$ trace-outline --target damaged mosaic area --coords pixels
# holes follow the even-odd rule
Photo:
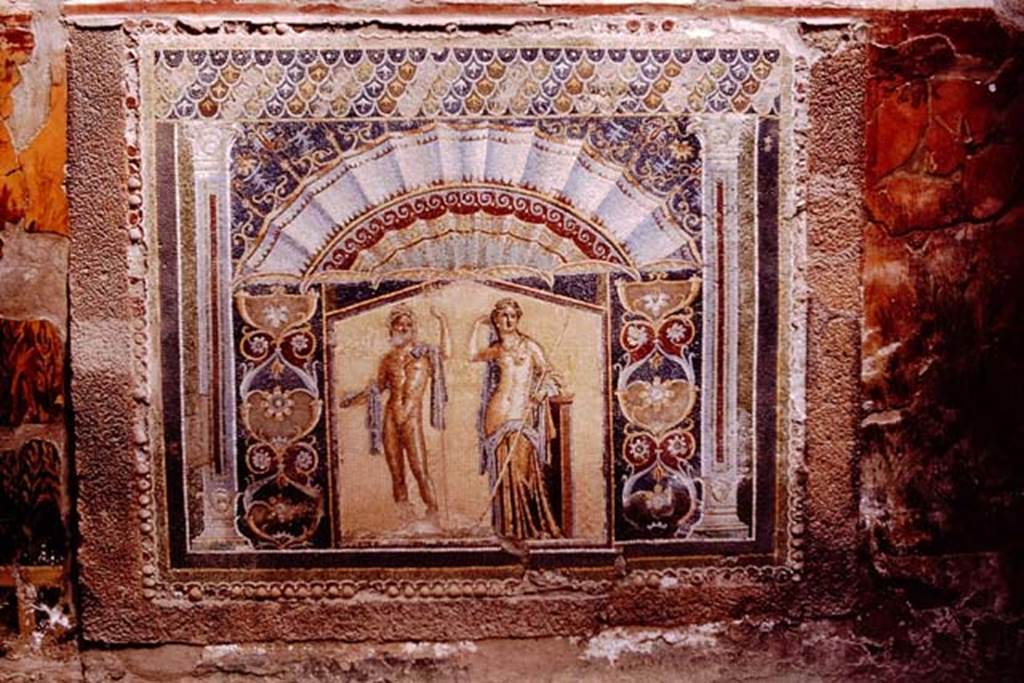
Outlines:
[[[159,251],[160,378],[167,566],[177,568],[501,567],[531,552],[561,562],[612,565],[622,556],[669,563],[736,556],[767,565],[783,561],[786,505],[785,410],[779,408],[788,324],[788,241],[779,220],[783,147],[789,133],[789,59],[775,47],[595,45],[594,37],[542,45],[407,41],[339,48],[328,36],[304,36],[302,50],[277,40],[236,37],[224,40],[149,37],[142,43],[142,128],[148,221]]]

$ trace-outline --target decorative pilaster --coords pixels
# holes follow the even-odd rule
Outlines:
[[[230,151],[237,132],[236,126],[183,125],[184,137],[191,146],[194,178],[195,222],[196,273],[198,393],[209,407],[209,432],[206,442],[210,444],[212,457],[203,470],[203,531],[192,543],[198,549],[219,549],[244,546],[248,543],[236,528],[236,501],[239,489],[235,456],[237,440],[237,408],[233,335],[230,196],[228,181],[230,177]]]
[[[701,415],[701,476],[704,483],[703,516],[693,532],[695,536],[737,538],[749,537],[749,528],[737,517],[738,453],[738,417],[737,413],[739,308],[738,246],[738,177],[740,145],[744,130],[751,124],[738,114],[706,117],[702,122],[705,148],[704,213],[704,279],[705,285],[702,371],[704,376]]]

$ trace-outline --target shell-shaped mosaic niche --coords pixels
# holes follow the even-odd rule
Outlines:
[[[701,143],[689,119],[660,117],[652,119],[595,118],[578,121],[487,120],[469,123],[424,121],[368,126],[353,136],[352,124],[316,124],[302,130],[300,144],[293,126],[246,126],[234,147],[233,165],[252,170],[236,187],[235,206],[259,208],[242,212],[236,239],[247,246],[239,261],[240,274],[260,276],[288,273],[316,279],[331,279],[346,271],[379,278],[409,271],[454,271],[520,268],[522,273],[579,272],[601,263],[628,269],[672,257],[698,263],[701,220]],[[288,169],[255,161],[279,146],[290,152]],[[329,159],[322,151],[342,146],[347,139],[353,143],[347,152]],[[309,171],[293,188],[288,181],[292,166]]]
[[[239,37],[230,49],[189,39],[145,44],[142,127],[154,144],[150,219],[159,239],[164,424],[180,425],[166,443],[168,566],[244,572],[298,566],[333,572],[381,569],[510,571],[533,554],[570,569],[581,559],[612,572],[620,560],[667,564],[736,555],[774,563],[785,480],[779,461],[778,361],[788,328],[782,303],[790,259],[778,222],[788,63],[779,49],[757,46],[616,46],[448,44],[341,47],[315,35],[304,50]]]

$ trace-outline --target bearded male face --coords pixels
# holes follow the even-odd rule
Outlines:
[[[389,325],[390,329],[390,341],[393,346],[399,346],[415,340],[416,330],[415,321],[411,315],[404,313],[399,313],[392,318]]]

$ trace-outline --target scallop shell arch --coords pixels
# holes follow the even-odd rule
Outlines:
[[[311,176],[268,216],[261,232],[241,258],[236,272],[244,278],[270,278],[283,275],[322,280],[376,277],[419,269],[458,271],[506,268],[543,271],[618,268],[630,271],[651,263],[674,259],[699,263],[699,206],[679,208],[679,200],[658,184],[657,173],[665,170],[630,151],[597,150],[587,136],[550,136],[537,126],[475,122],[470,124],[436,123],[406,131],[393,131],[381,140],[342,157],[332,166]],[[699,181],[698,151],[690,148],[691,164]]]

